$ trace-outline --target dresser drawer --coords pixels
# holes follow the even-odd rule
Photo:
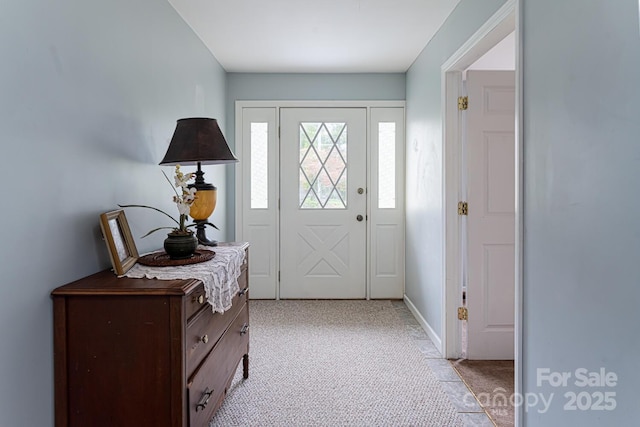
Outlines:
[[[244,305],[247,299],[247,290],[245,285],[233,299],[231,308],[223,313],[213,313],[211,306],[207,303],[207,307],[196,314],[187,326],[186,336],[187,350],[186,348],[187,376],[193,371],[216,344],[229,324],[236,316]]]
[[[241,293],[247,294],[248,292],[248,271],[245,269],[243,269],[241,274],[238,279],[238,283],[240,291],[239,292],[239,293],[243,294]],[[244,297],[248,298],[248,295]]]
[[[193,315],[206,305],[207,301],[205,294],[204,286],[201,282],[192,292],[185,296],[185,309],[186,319],[190,319]]]
[[[190,380],[188,386],[189,422],[190,426],[206,426],[225,397],[238,365],[243,355],[248,354],[249,337],[248,328],[249,318],[247,305],[242,303],[239,312],[219,342]]]
[[[188,320],[204,306],[207,301],[204,286],[201,282],[196,288],[185,297],[185,309],[186,317]],[[248,253],[248,250],[246,250],[244,259],[241,265],[241,275],[238,279],[240,290],[246,289],[247,285]]]
[[[243,270],[247,270],[249,262],[249,254],[248,250],[249,249],[245,250],[245,256],[242,263],[241,268]]]

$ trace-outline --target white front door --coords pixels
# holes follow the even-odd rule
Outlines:
[[[280,263],[280,298],[366,298],[366,228],[367,197],[366,108],[282,108],[280,118],[281,136],[280,159],[280,232],[281,236]]]
[[[469,103],[467,114],[467,129],[468,253],[468,282],[467,286],[468,332],[467,359],[514,359],[515,229],[515,79],[513,71],[467,71],[467,88]]]

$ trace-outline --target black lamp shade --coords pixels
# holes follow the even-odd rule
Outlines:
[[[215,164],[234,163],[239,161],[231,151],[219,127],[216,119],[208,118],[184,118],[177,120],[177,124],[168,149],[163,159],[160,163],[162,165],[191,164],[200,163],[205,165],[210,164]]]

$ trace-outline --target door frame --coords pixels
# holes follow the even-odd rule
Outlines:
[[[458,203],[461,199],[462,177],[462,118],[458,108],[458,97],[463,95],[463,71],[510,33],[515,31],[516,41],[516,83],[516,105],[515,190],[516,210],[515,219],[515,329],[514,333],[515,391],[516,395],[522,395],[522,307],[523,212],[523,181],[522,176],[523,150],[523,134],[520,120],[523,116],[522,35],[520,24],[522,15],[521,0],[507,0],[504,5],[477,30],[441,67],[444,154],[443,159],[443,221],[444,237],[443,241],[442,314],[442,322],[444,329],[442,336],[442,352],[444,357],[454,359],[461,356],[461,333],[460,322],[457,317],[457,309],[461,302],[462,281],[461,272],[461,220],[458,214]],[[523,418],[523,409],[520,405],[515,412],[515,425],[518,426]]]
[[[242,129],[242,116],[244,108],[274,108],[276,112],[276,124],[280,124],[280,108],[366,108],[367,116],[366,142],[367,146],[367,184],[371,182],[370,170],[371,154],[370,146],[371,140],[370,130],[371,118],[371,109],[376,108],[403,108],[403,137],[406,126],[405,120],[406,100],[374,100],[352,101],[294,100],[237,100],[235,104],[235,153],[239,158],[243,158]],[[242,192],[244,184],[243,179],[243,171],[244,165],[241,161],[235,168],[235,236],[241,236],[243,228],[243,201]],[[371,247],[367,243],[366,248],[366,297],[367,301],[372,298],[370,262],[372,258]],[[278,249],[280,246],[280,212],[278,208],[276,222],[276,234]],[[403,225],[405,212],[404,199],[405,184],[403,179],[400,185],[402,193],[401,202],[401,208],[403,212]],[[276,287],[275,299],[280,300],[280,284],[278,280]],[[367,215],[371,214],[370,198],[367,198]],[[402,251],[402,267],[404,272],[404,245]],[[277,267],[280,267],[279,250],[276,259]],[[367,223],[367,236],[370,232],[371,222]],[[404,159],[404,142],[401,146]],[[278,185],[278,198],[280,189]],[[403,238],[404,236],[404,224],[403,226]],[[404,173],[400,174],[404,177]]]

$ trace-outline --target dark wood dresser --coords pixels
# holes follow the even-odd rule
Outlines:
[[[248,378],[249,324],[248,297],[248,245],[244,244],[245,256],[239,281],[240,291],[234,296],[232,307],[223,313],[214,313],[206,300],[204,286],[199,280],[166,280],[118,278],[109,269],[58,288],[52,292],[54,321],[55,425],[84,427],[153,426],[206,426],[224,399],[241,359],[244,377]]]

